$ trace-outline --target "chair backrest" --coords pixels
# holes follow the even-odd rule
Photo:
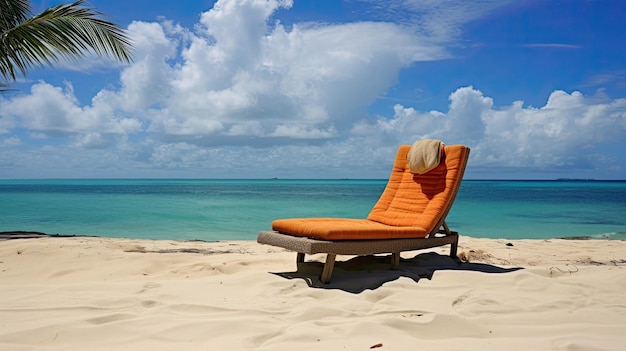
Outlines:
[[[392,226],[418,226],[424,228],[429,235],[436,233],[441,227],[453,203],[461,183],[469,155],[470,149],[462,145],[455,145],[445,146],[440,164],[432,170],[421,175],[411,173],[408,165],[407,156],[410,146],[402,144],[399,148],[391,175],[383,193],[366,219]]]

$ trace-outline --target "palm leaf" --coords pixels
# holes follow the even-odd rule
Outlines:
[[[0,39],[0,72],[5,79],[15,81],[18,70],[24,75],[31,66],[48,65],[53,65],[63,60],[68,61],[75,61],[86,57],[91,53],[114,58],[124,63],[132,62],[130,51],[132,44],[122,28],[101,18],[102,14],[92,8],[82,6],[86,0],[80,0],[68,5],[61,5],[48,9],[37,15],[10,28],[2,33]],[[9,20],[19,18],[17,10],[10,14]],[[0,4],[11,0],[0,0]],[[4,11],[1,17],[5,17]]]
[[[24,0],[0,0],[0,32],[4,33],[4,32],[18,24],[27,20],[31,12],[31,6],[30,1]]]

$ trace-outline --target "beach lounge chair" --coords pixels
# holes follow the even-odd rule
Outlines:
[[[450,230],[445,221],[447,215],[451,208],[461,183],[469,155],[470,148],[462,145],[444,146],[442,142],[438,150],[439,154],[433,169],[422,174],[412,173],[407,155],[419,144],[437,145],[429,141],[419,141],[412,145],[403,145],[399,147],[391,175],[384,191],[366,219],[328,218],[299,218],[274,220],[272,224],[272,231],[260,231],[257,239],[258,243],[276,246],[297,252],[296,263],[304,262],[305,254],[327,253],[320,279],[322,283],[329,283],[333,271],[336,255],[369,255],[391,253],[391,268],[397,268],[400,262],[400,252],[429,248],[451,244],[450,256],[455,258],[458,244],[458,233]]]

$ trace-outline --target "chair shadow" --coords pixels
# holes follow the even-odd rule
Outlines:
[[[417,283],[421,278],[432,279],[435,272],[445,270],[454,270],[469,271],[494,274],[508,273],[523,269],[522,267],[505,268],[483,263],[461,263],[450,256],[430,252],[417,254],[414,258],[402,259],[397,269],[390,269],[390,256],[358,256],[345,261],[337,261],[330,282],[324,285],[319,279],[324,263],[314,261],[298,263],[297,272],[277,272],[271,273],[287,279],[303,279],[311,288],[336,289],[351,293],[357,294],[367,290],[374,290],[386,283],[405,277],[412,279]]]

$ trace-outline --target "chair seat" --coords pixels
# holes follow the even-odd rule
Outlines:
[[[273,221],[272,225],[272,229],[278,232],[295,236],[324,240],[352,240],[385,239],[424,238],[429,234],[424,228],[415,226],[391,226],[370,220],[364,219],[332,218],[294,218],[290,219],[282,219]]]

